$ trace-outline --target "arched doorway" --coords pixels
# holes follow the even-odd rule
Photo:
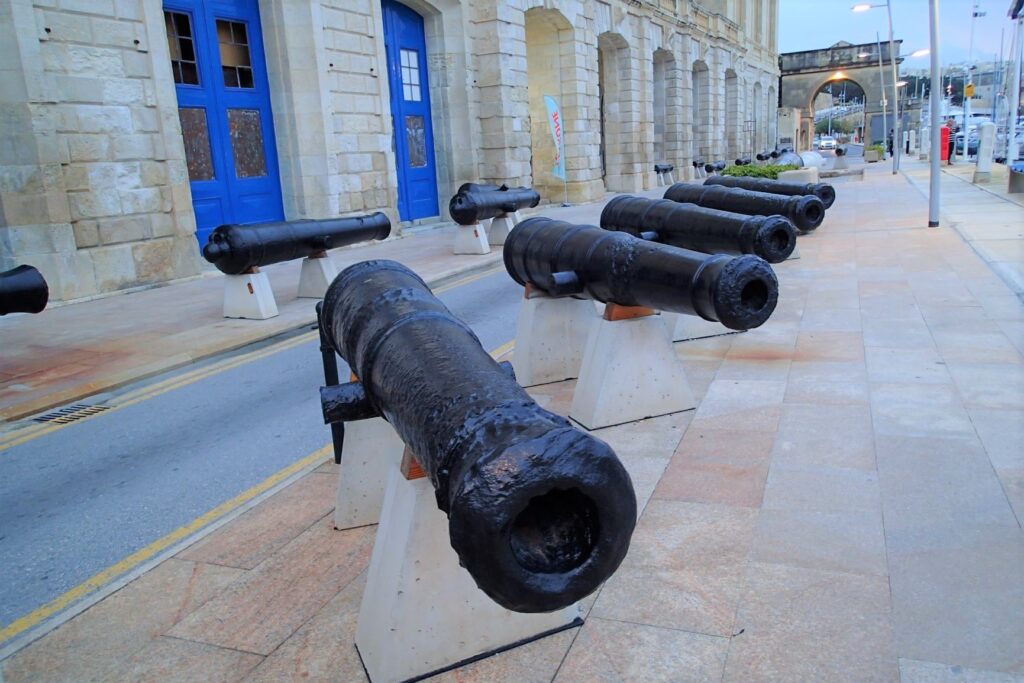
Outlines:
[[[624,103],[624,86],[630,83],[629,47],[621,34],[607,32],[598,36],[598,73],[601,150],[601,165],[606,191],[631,191],[624,178],[630,139],[636,133],[627,125]]]
[[[394,143],[398,192],[398,209],[400,218],[405,222],[439,215],[437,177],[431,113],[424,20],[420,14],[396,0],[382,0],[385,48],[389,80],[390,102],[394,131]]]
[[[556,10],[544,8],[532,8],[525,13],[525,24],[530,146],[533,187],[545,198],[550,199],[563,194],[564,181],[553,173],[558,152],[549,129],[544,96],[553,97],[565,111],[563,96],[563,73],[570,68],[572,50],[574,49],[572,27],[564,16]],[[569,131],[568,125],[563,125],[563,131]]]
[[[724,87],[725,101],[723,121],[724,131],[725,155],[727,159],[733,159],[741,154],[739,135],[741,126],[739,107],[739,85],[737,73],[732,69],[726,69],[724,76]]]
[[[858,142],[865,138],[864,117],[865,93],[860,84],[848,78],[830,78],[824,82],[813,92],[808,107],[810,117],[813,121],[813,128],[812,132],[813,136],[828,135],[841,142],[853,141]],[[875,126],[879,130],[870,132],[878,135],[872,139],[883,140],[887,130],[883,130],[883,123],[880,118]]]
[[[692,143],[692,158],[704,158],[709,161],[711,151],[709,146],[711,122],[710,113],[710,81],[708,68],[705,62],[698,60],[693,63],[691,77],[692,95],[691,99]]]
[[[753,90],[751,107],[752,135],[752,145],[756,154],[766,149],[766,129],[768,120],[766,116],[763,108],[762,87],[760,83],[754,83]]]
[[[215,227],[229,223],[256,223],[283,219],[284,215],[268,80],[259,9],[256,0],[227,0],[216,3],[205,0],[170,0],[164,4],[164,18],[196,225],[196,238],[202,246]]]

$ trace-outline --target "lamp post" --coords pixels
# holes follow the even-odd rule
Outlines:
[[[938,227],[940,211],[940,181],[941,175],[940,158],[941,154],[940,119],[941,71],[939,56],[939,13],[938,0],[929,0],[930,36],[930,72],[931,83],[929,99],[930,115],[930,143],[929,164],[930,168],[929,187],[929,227]]]
[[[897,79],[897,65],[894,45],[891,6],[891,0],[886,0],[885,4],[858,4],[852,8],[855,13],[883,7],[887,8],[889,27],[889,55],[892,70],[894,126],[893,131],[894,148],[892,172],[895,176],[899,169],[900,147],[897,142],[900,135],[900,126],[898,104]],[[879,59],[881,68],[881,55],[880,40],[879,45]]]

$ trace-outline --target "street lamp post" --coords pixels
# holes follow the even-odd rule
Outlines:
[[[897,79],[897,65],[894,45],[892,15],[891,10],[891,0],[886,0],[885,4],[856,4],[852,9],[856,12],[866,11],[871,9],[884,7],[887,9],[889,26],[889,55],[892,67],[892,84],[894,121],[893,130],[893,167],[892,172],[895,176],[899,169],[900,147],[898,143],[900,132],[900,126],[898,104]],[[880,69],[881,71],[881,48],[879,39],[878,44]],[[884,91],[884,78],[882,83]]]
[[[940,119],[941,71],[939,56],[939,13],[938,0],[929,0],[930,30],[930,72],[931,83],[929,99],[930,115],[930,145],[929,164],[930,168],[929,187],[929,227],[938,227],[940,211],[940,181],[941,175],[940,158],[941,154]]]

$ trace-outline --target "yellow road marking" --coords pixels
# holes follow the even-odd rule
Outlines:
[[[227,371],[239,366],[297,346],[317,338],[319,333],[311,331],[270,346],[186,372],[126,393],[111,400],[107,410],[65,424],[53,423],[36,425],[13,431],[0,439],[0,452],[72,425],[78,424],[118,409],[124,408],[196,382],[216,374]],[[500,267],[496,265],[479,273],[466,277],[434,290],[436,295],[476,281],[499,271]]]
[[[318,333],[314,331],[302,334],[282,342],[189,371],[126,393],[110,400],[109,409],[65,424],[51,423],[28,427],[12,432],[0,441],[0,452],[71,425],[81,423],[117,409],[123,408],[157,396],[239,366],[297,346],[316,338]]]
[[[112,580],[124,574],[179,541],[196,532],[268,490],[285,479],[320,460],[326,460],[333,452],[332,444],[328,444],[311,454],[273,474],[262,482],[241,493],[114,564],[106,568],[42,606],[23,616],[0,630],[0,645],[38,624],[45,619],[63,610],[77,600],[99,589]],[[497,360],[514,349],[514,339],[491,351],[490,355]]]
[[[262,482],[221,504],[189,523],[176,529],[168,534],[101,571],[53,600],[11,623],[0,631],[0,643],[9,640],[48,617],[59,612],[76,600],[100,588],[113,579],[123,574],[139,564],[266,491],[289,476],[321,460],[326,460],[331,452],[331,446],[327,445],[313,453],[272,475]]]

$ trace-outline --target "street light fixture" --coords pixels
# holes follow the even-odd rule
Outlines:
[[[863,12],[875,8],[886,8],[888,13],[889,31],[889,56],[892,67],[894,124],[893,129],[893,168],[891,172],[895,175],[898,171],[901,146],[899,142],[900,134],[900,125],[898,103],[898,95],[896,83],[897,77],[897,66],[894,45],[891,0],[886,0],[885,4],[857,4],[852,7],[853,12]],[[881,48],[879,39],[878,43],[880,68],[881,66]],[[885,117],[883,113],[883,127]],[[883,103],[883,112],[885,106]]]

